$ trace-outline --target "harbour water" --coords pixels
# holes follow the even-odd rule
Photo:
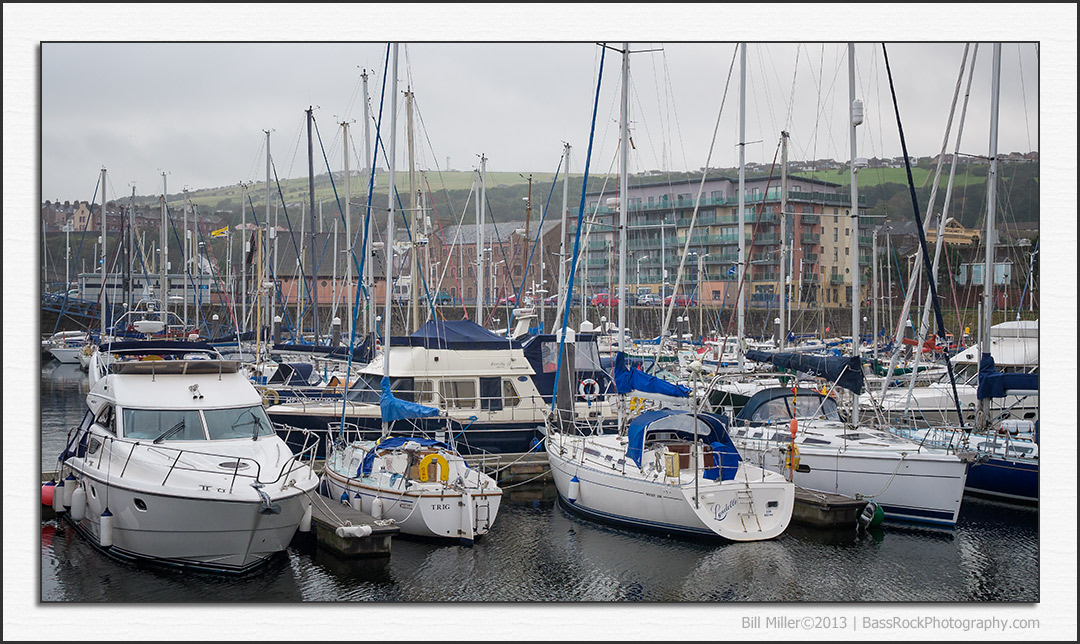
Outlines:
[[[67,602],[121,604],[382,602],[427,604],[466,603],[472,606],[496,602],[531,605],[641,602],[661,604],[794,602],[843,604],[888,602],[1028,605],[1040,602],[1040,522],[1038,509],[965,498],[956,529],[927,529],[887,524],[863,533],[854,529],[835,532],[795,525],[774,541],[724,544],[670,538],[601,525],[574,515],[557,502],[553,483],[510,488],[493,530],[471,548],[394,538],[390,557],[346,561],[319,549],[294,547],[262,570],[239,579],[152,571],[106,558],[61,521],[41,521],[40,600],[43,604]],[[77,366],[48,362],[41,369],[41,470],[53,470],[67,430],[82,418],[88,382]]]

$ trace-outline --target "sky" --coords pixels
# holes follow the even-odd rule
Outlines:
[[[160,193],[163,171],[171,193],[265,178],[265,130],[271,130],[271,153],[280,178],[307,177],[304,111],[311,105],[332,169],[342,168],[341,121],[349,121],[356,160],[362,155],[360,73],[368,69],[371,100],[378,109],[388,41],[401,42],[398,79],[416,93],[417,168],[468,170],[485,154],[489,171],[554,172],[565,141],[573,145],[572,173],[583,171],[599,69],[600,43],[631,42],[631,171],[737,166],[739,65],[729,78],[737,41],[747,41],[746,161],[771,162],[781,128],[791,132],[792,160],[848,159],[846,42],[856,40],[857,97],[863,99],[866,122],[856,130],[857,156],[898,156],[900,147],[880,42],[886,43],[909,155],[936,155],[942,144],[965,41],[981,41],[960,152],[984,156],[988,149],[989,41],[1003,41],[999,152],[1039,150],[1043,185],[1042,255],[1065,268],[1044,286],[1043,336],[1076,338],[1076,4],[530,4],[384,4],[126,5],[4,4],[4,295],[5,394],[36,401],[33,377],[13,369],[36,361],[36,276],[40,270],[39,202],[46,199],[90,200],[102,166],[108,170],[108,198]],[[31,637],[41,612],[34,607],[36,532],[30,513],[5,512],[5,627]],[[1047,391],[1043,412],[1055,425],[1052,454],[1076,454],[1075,341],[1042,356]],[[1075,532],[1063,524],[1052,542],[1043,540],[1044,589],[1037,616],[1075,615]],[[609,48],[603,70],[590,172],[615,172],[620,55]],[[502,616],[545,626],[556,636],[581,637],[572,627],[608,625],[608,637],[627,633],[627,621],[600,609],[550,620],[537,607],[500,607]],[[4,477],[34,477],[35,444],[5,441]],[[1046,461],[1047,493],[1062,483],[1053,506],[1075,508],[1075,468]],[[230,637],[210,611],[176,617],[191,633]],[[8,430],[33,427],[39,417],[36,406],[8,404],[3,421]],[[142,623],[104,619],[85,622],[86,629],[109,626],[109,639],[135,634]],[[481,635],[519,639],[512,619],[489,622]],[[474,613],[442,613],[443,627],[477,626]],[[396,158],[404,168],[404,110]],[[9,553],[24,552],[23,567],[9,565]],[[643,610],[645,623],[668,619]],[[163,609],[154,614],[160,624],[172,616]],[[326,168],[316,142],[317,171]],[[259,620],[258,610],[232,609]],[[295,625],[313,623],[308,612]]]

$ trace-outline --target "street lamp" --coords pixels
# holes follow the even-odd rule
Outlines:
[[[640,262],[643,260],[648,259],[648,255],[641,257],[636,260],[636,279],[637,291],[639,295],[640,293],[641,286],[640,281]]]

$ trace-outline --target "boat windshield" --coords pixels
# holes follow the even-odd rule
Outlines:
[[[263,408],[257,406],[212,410],[205,410],[203,413],[210,439],[215,440],[245,438],[273,435],[275,431]]]
[[[123,430],[125,438],[136,440],[171,441],[195,441],[252,438],[276,434],[262,406],[255,406],[201,411],[197,410],[163,410],[123,409]]]
[[[174,441],[206,440],[203,424],[198,410],[161,410],[123,409],[123,427],[124,437],[128,439]]]

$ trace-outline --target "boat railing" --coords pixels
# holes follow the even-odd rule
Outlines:
[[[286,479],[300,468],[314,461],[316,443],[309,445],[282,465],[275,478],[264,480],[261,463],[254,458],[219,452],[169,446],[140,440],[132,440],[84,430],[77,427],[69,431],[67,445],[72,446],[75,432],[85,432],[87,462],[97,453],[97,469],[108,468],[119,478],[123,479],[132,465],[139,462],[139,455],[151,455],[171,461],[159,484],[165,487],[175,472],[182,471],[217,475],[229,473],[230,477],[228,492],[232,493],[238,481],[250,480],[251,484],[270,485]],[[127,455],[118,469],[110,467],[110,463],[101,463],[107,457],[111,460],[113,455],[121,455],[125,450]],[[222,459],[212,466],[204,463]],[[140,476],[145,474],[147,468],[140,468]]]

